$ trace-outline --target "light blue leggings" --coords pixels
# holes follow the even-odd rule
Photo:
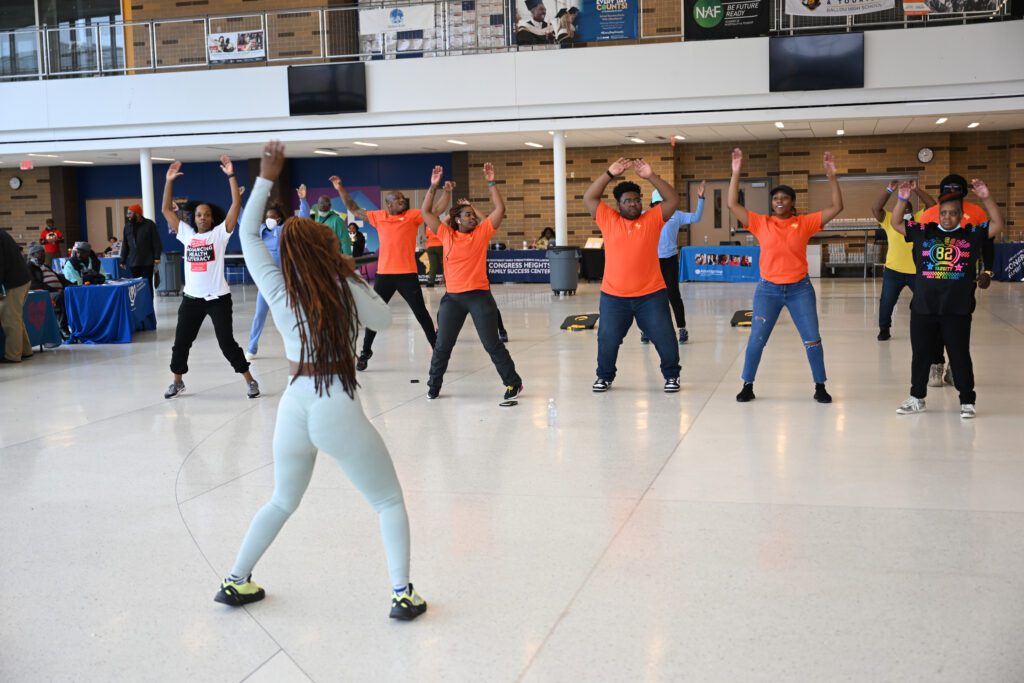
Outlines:
[[[332,384],[330,396],[316,396],[313,378],[299,377],[284,393],[279,405],[273,440],[275,487],[272,498],[255,516],[246,535],[232,570],[234,576],[247,577],[290,516],[297,508],[310,482],[318,449],[334,458],[351,481],[378,512],[392,586],[405,586],[409,581],[410,547],[409,524],[401,488],[385,443],[365,415],[358,397],[348,398],[338,381]]]

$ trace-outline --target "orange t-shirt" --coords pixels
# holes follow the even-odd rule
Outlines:
[[[426,241],[426,248],[438,247],[442,247],[443,243],[437,234],[428,227],[425,229]]]
[[[658,254],[658,244],[664,221],[661,207],[657,206],[647,210],[634,220],[628,220],[603,202],[599,202],[595,220],[605,241],[605,267],[601,291],[610,295],[620,297],[638,297],[645,296],[666,288],[661,272]]]
[[[417,273],[416,257],[416,242],[419,225],[423,222],[421,211],[415,208],[398,215],[391,215],[385,210],[366,211],[366,220],[377,229],[380,245],[377,273],[382,274],[400,274]]]
[[[980,225],[988,220],[987,214],[983,208],[970,202],[963,201],[963,217],[961,220],[961,225]],[[940,205],[937,204],[930,207],[923,212],[919,220],[920,223],[939,223],[939,211]]]
[[[488,217],[470,233],[462,233],[445,224],[440,224],[437,234],[444,247],[444,269],[445,285],[448,293],[459,293],[477,290],[489,290],[486,258],[490,240],[497,231]]]
[[[749,223],[748,230],[757,237],[760,247],[760,276],[764,279],[776,284],[790,284],[798,282],[808,275],[808,264],[806,254],[806,248],[811,236],[822,229],[821,212],[797,215],[784,219],[773,215],[769,216],[748,211]]]

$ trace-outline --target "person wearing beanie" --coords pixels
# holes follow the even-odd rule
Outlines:
[[[162,243],[158,229],[154,221],[143,216],[143,209],[139,204],[133,204],[127,209],[120,256],[122,265],[130,271],[133,277],[142,277],[150,284],[151,294],[155,294],[153,282],[154,269],[160,260],[162,252]]]
[[[39,243],[29,245],[27,263],[31,279],[30,286],[30,291],[45,291],[49,292],[62,334],[66,340],[70,336],[66,316],[63,297],[64,285],[59,276],[49,267],[45,263],[45,248]]]
[[[71,257],[64,261],[62,273],[69,285],[102,284],[105,280],[102,271],[101,262],[89,243],[84,241],[74,242]]]

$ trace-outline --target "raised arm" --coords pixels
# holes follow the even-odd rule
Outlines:
[[[173,161],[166,174],[166,178],[162,202],[161,211],[167,222],[170,232],[177,233],[180,220],[172,205],[173,191],[173,184],[175,179],[183,175],[180,170],[182,166],[181,161]]]
[[[451,207],[451,203],[452,193],[455,186],[455,181],[445,181],[441,192],[437,194],[437,199],[433,207],[433,213],[438,216],[442,214]]]
[[[1002,230],[1004,226],[1004,221],[998,205],[992,197],[988,188],[985,182],[979,179],[971,179],[971,186],[976,195],[980,198],[989,217],[988,238],[995,238]]]
[[[300,184],[296,190],[299,201],[299,209],[296,215],[301,218],[310,218],[311,214],[310,207],[306,200],[307,193],[307,189],[304,184]]]
[[[505,214],[505,204],[502,196],[497,186],[493,164],[486,162],[483,167],[483,173],[487,182],[491,201],[494,207],[489,217],[495,230],[499,229]]]
[[[921,201],[921,209],[926,209],[938,203],[937,200],[920,186],[915,188],[915,192]]]
[[[349,221],[353,215],[363,221],[367,221],[365,210],[360,207],[350,195],[339,177],[335,175],[328,178],[342,199],[350,215]]]
[[[634,168],[639,176],[644,179],[649,181],[659,192],[662,196],[663,200],[660,205],[663,220],[667,221],[675,213],[679,206],[679,197],[673,185],[656,174],[648,163],[642,159],[636,159],[633,163]]]
[[[884,222],[884,207],[890,196],[894,193],[898,186],[898,182],[892,179],[888,184],[879,194],[871,208],[871,213],[874,219],[880,224]]]
[[[241,211],[241,192],[235,176],[232,160],[226,155],[222,155],[220,159],[222,171],[228,178],[232,201],[225,220],[225,226],[228,233],[232,232],[237,224],[239,215]]]
[[[898,185],[897,194],[897,201],[892,210],[891,225],[895,231],[906,236],[906,230],[904,216],[905,209],[911,195],[916,187],[916,181],[904,181]]]
[[[632,166],[632,162],[624,158],[619,158],[609,166],[607,170],[594,180],[585,192],[583,198],[584,204],[592,218],[596,218],[597,209],[607,186],[614,177],[620,175]]]
[[[280,175],[285,163],[285,149],[283,144],[273,139],[264,146],[260,164],[260,174],[253,187],[242,217],[240,232],[240,242],[247,267],[260,292],[268,303],[274,304],[285,296],[284,280],[280,268],[275,264],[269,251],[260,236],[260,226],[264,216],[271,189]]]
[[[735,148],[732,152],[731,169],[731,174],[729,186],[727,194],[727,205],[731,213],[745,226],[749,226],[749,214],[746,208],[740,203],[739,188],[739,182],[743,159],[743,153],[739,148]]]
[[[435,196],[437,188],[443,176],[443,168],[437,164],[433,169],[430,180],[430,185],[425,195],[421,209],[423,219],[428,228],[436,232],[441,224],[438,214],[434,213],[433,209],[435,204]]]
[[[823,226],[837,216],[844,208],[840,186],[838,180],[833,156],[831,152],[825,151],[823,158],[823,163],[827,178],[829,183],[831,196],[831,205],[821,211],[822,216],[821,221]]]

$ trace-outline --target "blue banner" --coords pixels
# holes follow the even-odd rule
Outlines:
[[[680,252],[680,266],[679,281],[757,282],[760,278],[759,263],[759,247],[729,246],[713,247],[709,246],[684,247]]]
[[[633,40],[638,38],[638,0],[583,0],[577,21],[576,42],[585,42],[621,40]]]
[[[638,36],[639,0],[516,0],[516,40],[519,46],[544,45],[570,45],[574,43],[622,40],[635,40]]]
[[[487,252],[487,258],[488,280],[492,283],[510,282],[521,283],[550,283],[550,263],[546,256],[546,252],[542,250],[501,250]]]

